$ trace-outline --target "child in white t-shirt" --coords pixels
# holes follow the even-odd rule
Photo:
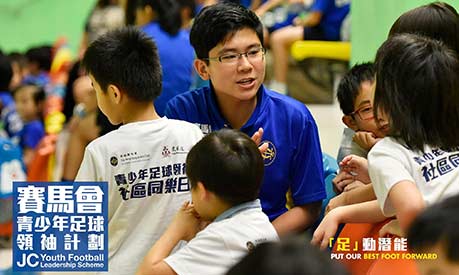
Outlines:
[[[137,274],[160,274],[202,275],[224,274],[254,247],[260,243],[278,240],[278,235],[267,217],[262,211],[258,195],[262,181],[264,165],[260,152],[254,142],[247,135],[235,130],[226,129],[210,133],[206,136],[192,148],[187,158],[187,174],[190,180],[193,203],[185,203],[178,212],[175,218],[166,231],[151,249],[144,259]],[[188,241],[187,245],[174,254],[170,255],[171,251],[180,240]],[[201,231],[202,222],[211,221],[209,225]]]
[[[417,215],[428,205],[459,193],[459,109],[459,82],[457,75],[459,64],[456,53],[440,42],[429,38],[411,34],[393,35],[379,48],[376,58],[376,86],[374,102],[375,115],[389,121],[390,131],[387,137],[377,143],[372,149],[368,157],[368,171],[378,200],[349,206],[339,207],[331,211],[324,219],[314,234],[313,243],[320,244],[324,249],[327,245],[329,238],[333,236],[339,223],[346,222],[378,222],[390,217],[398,218],[391,226],[400,227],[402,235]],[[350,164],[349,170],[362,169],[363,165],[357,162]]]
[[[153,41],[137,29],[131,28],[123,28],[98,37],[86,50],[82,63],[88,73],[95,91],[98,106],[112,124],[123,124],[120,128],[94,140],[86,147],[83,160],[76,177],[76,181],[108,181],[108,200],[109,204],[108,223],[109,249],[108,254],[109,274],[123,274],[130,275],[134,273],[142,258],[161,235],[181,205],[190,198],[190,189],[185,170],[186,155],[193,145],[203,137],[198,127],[190,123],[158,117],[152,101],[161,93],[161,69],[156,47]]]

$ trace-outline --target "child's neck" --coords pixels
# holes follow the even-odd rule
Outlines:
[[[126,124],[134,122],[146,121],[159,119],[160,117],[156,112],[155,108],[154,107],[153,102],[129,102],[125,108],[124,113],[123,120],[123,124]]]

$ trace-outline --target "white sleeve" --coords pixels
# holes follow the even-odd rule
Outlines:
[[[395,210],[387,199],[389,192],[393,186],[402,181],[406,180],[415,182],[409,170],[409,160],[407,155],[403,153],[400,145],[393,143],[387,144],[384,140],[377,143],[371,150],[368,156],[368,168],[370,177],[373,185],[374,191],[383,214],[388,217],[395,215]]]
[[[225,274],[234,263],[233,262],[232,252],[228,248],[223,238],[215,230],[206,230],[206,229],[201,232],[185,246],[174,254],[171,255],[163,260],[179,275],[191,275],[214,274]]]
[[[98,169],[97,168],[98,163],[95,157],[95,154],[87,147],[86,147],[83,159],[75,179],[75,181],[96,181],[98,180],[97,173]]]

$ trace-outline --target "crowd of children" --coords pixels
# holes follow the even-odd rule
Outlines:
[[[306,105],[271,89],[286,90],[288,46],[298,39],[338,40],[341,23],[349,11],[349,1],[314,0],[308,15],[296,18],[292,25],[273,30],[268,40],[260,17],[281,1],[253,1],[252,10],[226,0],[203,7],[193,0],[129,1],[125,12],[113,1],[98,1],[88,20],[78,61],[70,74],[64,110],[69,121],[61,138],[67,146],[59,179],[81,181],[108,181],[108,254],[109,274],[252,274],[264,268],[263,274],[307,274],[317,272],[347,273],[342,267],[330,262],[322,252],[297,240],[283,241],[284,236],[302,234],[317,221],[326,192],[321,149],[316,122]],[[395,21],[386,40],[377,51],[374,61],[354,65],[338,84],[337,96],[346,127],[337,159],[341,169],[332,183],[337,195],[329,201],[325,216],[313,234],[311,244],[325,249],[342,223],[376,223],[390,219],[380,233],[408,237],[410,250],[436,252],[443,268],[459,268],[457,250],[453,244],[459,241],[455,230],[459,196],[459,79],[459,15],[453,7],[443,2],[434,2],[406,12]],[[9,140],[21,148],[25,171],[33,163],[37,146],[46,134],[43,121],[45,103],[52,85],[49,75],[53,52],[50,46],[33,47],[24,54],[0,54],[0,141]],[[264,85],[267,41],[274,55],[275,80],[270,88]],[[127,15],[108,28],[97,25],[106,12],[116,13],[116,17]],[[193,70],[209,84],[193,90]],[[430,274],[433,266],[419,262],[419,273]],[[124,154],[136,154],[141,159],[122,158]],[[301,262],[302,257],[311,257],[309,266]],[[294,202],[287,208],[287,193]],[[287,268],[279,268],[283,261],[291,263]],[[197,5],[200,9],[190,26]],[[124,22],[134,25],[121,27]]]

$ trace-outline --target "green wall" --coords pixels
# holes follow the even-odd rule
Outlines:
[[[351,5],[351,21],[351,38],[352,44],[351,63],[370,61],[374,60],[375,55],[378,48],[386,39],[391,26],[402,13],[411,9],[435,1],[433,0],[352,0]],[[458,0],[442,0],[454,6],[458,10]]]
[[[86,19],[96,0],[0,0],[0,47],[4,52],[19,51],[24,51],[33,46],[37,46],[43,44],[53,44],[58,37],[62,36],[66,37],[69,45],[74,54],[78,48]]]

